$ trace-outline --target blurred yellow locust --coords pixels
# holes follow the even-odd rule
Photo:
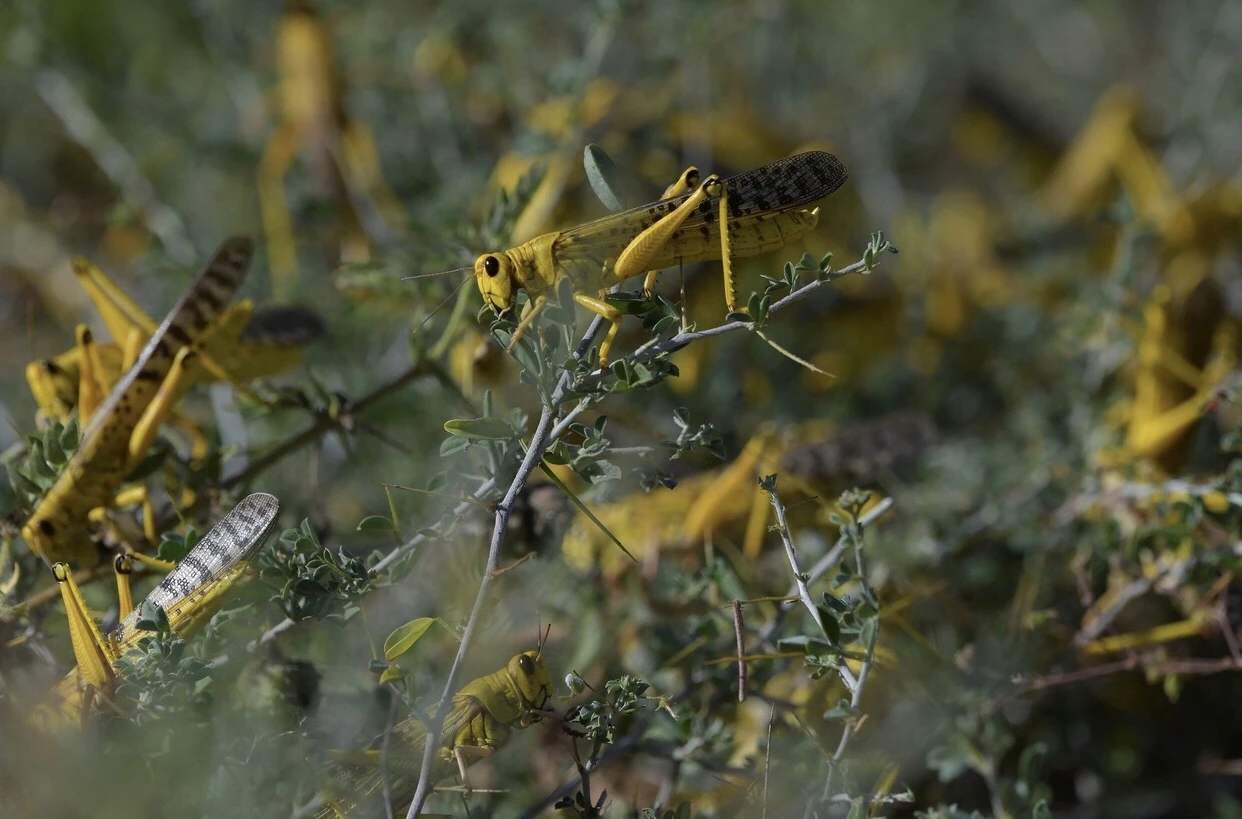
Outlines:
[[[158,325],[106,273],[86,259],[76,259],[71,266],[110,334],[112,342],[96,340],[85,325],[78,325],[75,346],[55,357],[33,361],[26,367],[26,378],[41,415],[65,424],[77,408],[86,424],[104,396],[111,391]],[[188,369],[181,391],[196,383],[213,379],[230,381],[241,390],[244,382],[281,372],[297,363],[304,345],[323,333],[322,321],[312,312],[299,308],[277,307],[256,310],[250,299],[243,299],[225,309],[202,335],[202,345],[196,363]],[[206,443],[197,429],[173,413],[169,418],[196,441],[194,457],[201,457]]]
[[[515,345],[547,304],[548,298],[560,280],[567,277],[575,288],[574,301],[612,323],[599,349],[600,367],[607,367],[611,347],[619,328],[620,311],[603,298],[607,289],[619,282],[645,273],[644,292],[650,292],[659,269],[687,262],[717,259],[722,260],[726,305],[730,314],[739,312],[732,258],[756,255],[782,247],[805,234],[817,224],[818,208],[807,208],[837,190],[848,178],[843,164],[830,153],[815,151],[799,154],[726,179],[711,175],[701,181],[697,168],[689,167],[665,192],[660,201],[595,220],[575,228],[543,234],[510,249],[480,254],[473,265],[476,282],[485,302],[498,314],[512,309],[518,290],[525,290],[531,298],[530,307],[517,326],[509,346]]]
[[[79,415],[84,426],[81,444],[50,489],[41,498],[22,530],[27,545],[49,563],[94,564],[96,556],[89,534],[89,514],[96,508],[109,506],[125,478],[144,455],[174,403],[198,345],[242,282],[252,253],[252,242],[245,238],[226,239],[193,284],[159,327],[154,329],[144,347],[106,398],[88,392],[79,396]],[[97,384],[92,371],[97,361],[89,333],[79,333],[83,385]],[[127,343],[127,349],[133,354],[137,344]]]
[[[439,767],[455,761],[462,784],[469,789],[466,770],[470,762],[489,756],[507,740],[512,728],[528,727],[540,719],[551,696],[551,682],[543,657],[543,637],[538,648],[515,654],[501,669],[469,681],[455,694],[443,727]],[[380,795],[385,785],[385,774],[380,768],[381,751],[369,750],[343,757],[328,788],[329,796],[317,816],[321,819],[336,819],[352,815],[361,806]],[[386,758],[391,774],[388,785],[393,805],[404,809],[411,796],[413,782],[409,774],[419,769],[426,736],[424,722],[411,716],[393,726]]]

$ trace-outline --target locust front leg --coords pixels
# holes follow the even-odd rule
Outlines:
[[[574,300],[580,305],[610,322],[610,326],[599,348],[599,361],[601,370],[606,370],[609,362],[611,348],[619,329],[621,316],[621,312],[602,299],[575,292]]]
[[[547,294],[541,294],[534,299],[526,313],[519,322],[511,338],[506,350],[510,352],[514,350],[521,339],[547,304]]]

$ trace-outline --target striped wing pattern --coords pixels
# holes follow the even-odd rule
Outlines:
[[[90,449],[92,438],[111,425],[109,418],[117,408],[138,407],[137,416],[141,413],[170,369],[174,358],[181,348],[192,344],[204,332],[227,305],[244,279],[253,250],[253,241],[242,236],[225,240],[192,286],[180,299],[154,333],[134,364],[109,395],[83,434],[83,449]]]
[[[253,493],[242,499],[226,516],[216,523],[151,593],[144,600],[169,612],[183,601],[208,589],[210,585],[251,556],[260,548],[274,527],[279,509],[278,498],[268,493]],[[135,629],[140,610],[136,609],[113,631],[113,637],[119,642]]]
[[[846,169],[838,158],[828,152],[814,151],[791,156],[726,179],[725,184],[728,193],[730,220],[742,220],[748,223],[813,203],[835,192],[849,178]],[[561,233],[553,249],[558,262],[597,261],[615,258],[624,247],[642,231],[673,210],[691,194],[686,194],[598,219]],[[716,216],[716,201],[705,200],[695,213],[687,218],[678,233],[682,235],[714,232]]]
[[[92,509],[106,504],[122,483],[128,471],[128,442],[139,420],[155,394],[181,348],[193,344],[223,310],[244,279],[253,249],[251,239],[235,237],[224,241],[194,283],[152,335],[136,361],[109,394],[83,433],[82,444],[22,529],[30,547],[50,561],[65,560],[87,561],[92,552],[86,514]]]

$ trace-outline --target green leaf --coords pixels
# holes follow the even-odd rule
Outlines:
[[[797,650],[805,653],[820,652],[832,652],[833,646],[822,639],[810,637],[806,635],[796,635],[791,637],[781,638],[778,642],[778,650]]]
[[[596,196],[609,211],[615,213],[624,209],[620,199],[616,192],[617,188],[616,182],[617,172],[615,164],[602,148],[594,144],[588,144],[584,151],[584,167],[588,182]]]
[[[388,665],[381,674],[378,681],[381,686],[391,682],[398,682],[404,679],[405,673],[399,666],[393,665]]]
[[[425,617],[412,620],[396,628],[389,634],[384,643],[384,659],[390,663],[409,651],[425,634],[436,621],[436,618]]]
[[[395,531],[391,521],[388,517],[380,515],[371,515],[364,518],[357,524],[356,531]]]
[[[571,489],[558,477],[545,461],[541,458],[541,469],[545,474],[571,501],[585,515],[619,548],[634,562],[638,562],[634,556],[622,543],[619,539]]]
[[[516,432],[508,422],[497,418],[478,418],[476,419],[454,419],[445,422],[443,426],[446,432],[452,435],[468,439],[485,440],[507,440],[516,436]]]

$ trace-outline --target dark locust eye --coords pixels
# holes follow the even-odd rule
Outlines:
[[[487,256],[484,261],[484,270],[489,277],[495,277],[499,272],[500,268],[500,264],[498,260],[495,256]]]
[[[534,664],[530,657],[526,655],[521,655],[519,659],[519,665],[523,673],[529,676],[534,675]]]

